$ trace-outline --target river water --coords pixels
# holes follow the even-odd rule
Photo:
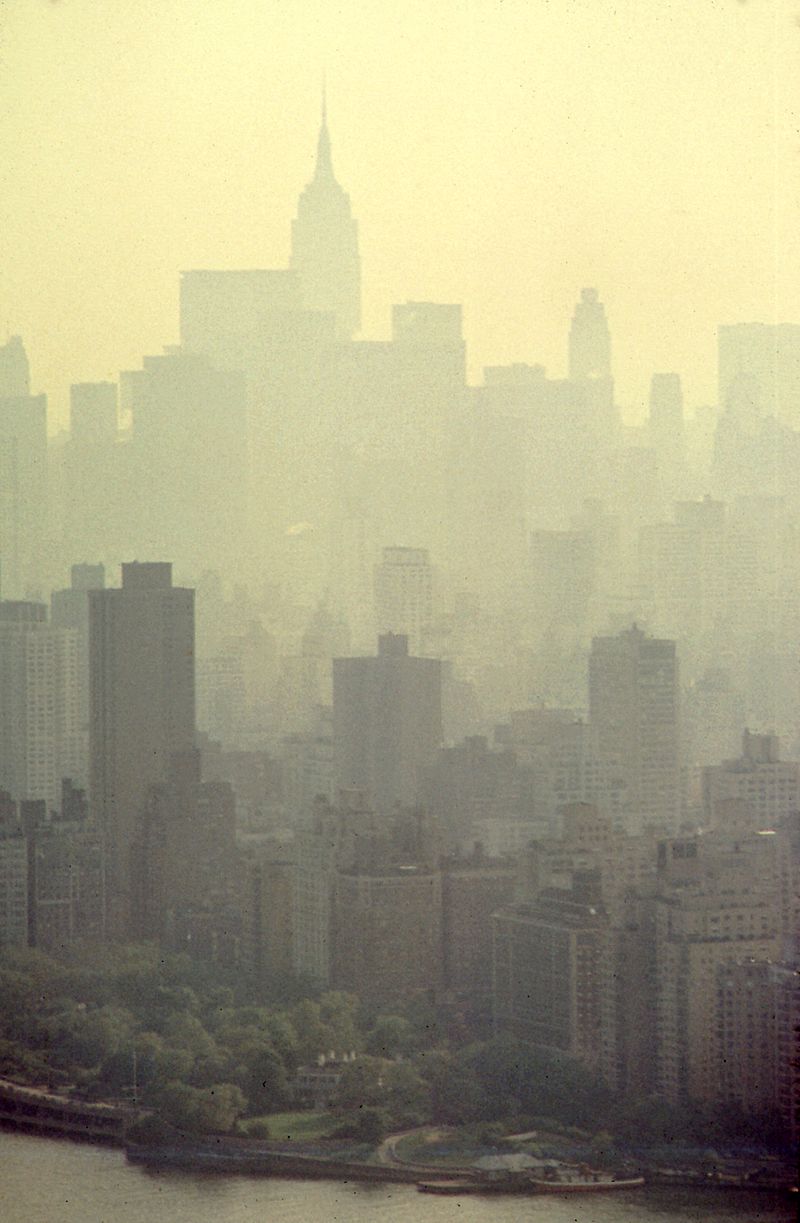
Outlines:
[[[4,1223],[421,1223],[570,1223],[790,1223],[796,1216],[789,1198],[736,1191],[635,1190],[588,1200],[545,1197],[443,1198],[420,1195],[413,1185],[349,1185],[332,1182],[233,1177],[150,1171],[127,1164],[121,1151],[0,1130],[0,1220]]]

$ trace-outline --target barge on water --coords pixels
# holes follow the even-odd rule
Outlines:
[[[592,1193],[637,1188],[645,1184],[644,1176],[619,1177],[591,1170],[579,1171],[564,1167],[546,1176],[533,1175],[529,1172],[508,1172],[501,1175],[482,1175],[417,1182],[419,1191],[424,1193],[455,1196],[466,1194],[522,1194],[526,1195]]]

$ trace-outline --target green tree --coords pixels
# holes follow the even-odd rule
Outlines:
[[[403,1129],[422,1124],[431,1117],[431,1090],[414,1066],[407,1062],[392,1062],[384,1065],[383,1080],[385,1093],[383,1097],[385,1109],[389,1115],[393,1125]]]
[[[343,1139],[354,1139],[370,1146],[376,1146],[391,1129],[389,1118],[380,1108],[360,1108],[354,1113],[350,1113],[335,1132],[334,1137],[343,1137]]]
[[[217,1084],[201,1090],[182,1083],[173,1082],[162,1085],[154,1095],[154,1104],[159,1115],[165,1123],[177,1130],[192,1134],[229,1133],[246,1107],[246,1101],[242,1092],[236,1085],[228,1083]]]
[[[407,1056],[414,1048],[414,1033],[411,1023],[404,1017],[395,1015],[379,1016],[367,1036],[365,1044],[366,1052],[373,1056],[392,1059],[400,1055]]]
[[[154,1055],[155,1063],[155,1078],[162,1082],[179,1081],[187,1081],[195,1062],[194,1056],[188,1049],[165,1047]]]
[[[335,1104],[338,1109],[349,1110],[381,1105],[385,1101],[387,1094],[385,1075],[387,1071],[387,1063],[382,1059],[362,1055],[345,1066],[335,1095]]]
[[[163,1026],[163,1036],[165,1044],[174,1048],[184,1049],[191,1053],[194,1059],[213,1057],[217,1051],[216,1043],[211,1035],[206,1031],[201,1022],[196,1016],[184,1010],[180,1010],[170,1014]]]
[[[204,1133],[229,1133],[234,1127],[238,1119],[246,1110],[247,1102],[243,1093],[237,1085],[223,1082],[197,1092],[194,1124],[197,1131]]]
[[[53,1041],[65,1065],[95,1066],[129,1043],[135,1027],[134,1017],[125,1008],[106,1006],[96,1010],[89,1010],[82,1004],[76,1004],[56,1022]]]
[[[418,1064],[421,1076],[428,1086],[430,1093],[432,1116],[439,1122],[454,1125],[462,1125],[485,1119],[490,1119],[490,1111],[486,1095],[472,1068],[463,1058],[457,1059],[446,1050],[432,1050],[419,1059]]]
[[[267,1043],[261,1042],[245,1050],[243,1063],[237,1076],[237,1080],[247,1098],[250,1112],[275,1112],[287,1106],[290,1100],[290,1096],[286,1071],[283,1061],[275,1049]]]

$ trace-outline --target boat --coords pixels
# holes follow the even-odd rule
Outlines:
[[[560,1171],[556,1174],[544,1177],[529,1175],[527,1179],[530,1186],[529,1192],[565,1194],[610,1191],[642,1187],[645,1182],[644,1176],[618,1177],[600,1172],[582,1170],[581,1172]]]

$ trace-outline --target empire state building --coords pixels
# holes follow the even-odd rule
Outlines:
[[[361,320],[361,289],[357,223],[352,214],[349,196],[337,181],[333,170],[324,99],[314,175],[299,197],[296,217],[292,223],[292,244],[290,266],[298,273],[304,309],[329,312],[335,316],[337,337],[348,341],[359,331]]]

